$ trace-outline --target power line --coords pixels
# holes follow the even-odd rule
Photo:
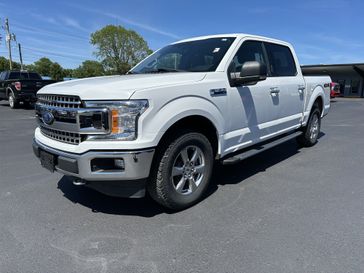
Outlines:
[[[59,38],[63,36],[63,38],[68,38],[75,39],[83,41],[89,42],[89,39],[84,36],[80,36],[67,33],[63,33],[54,31],[47,30],[40,28],[36,28],[27,26],[22,24],[17,23],[12,25],[19,31],[26,32],[30,32],[39,35],[47,36],[55,38]]]
[[[72,59],[76,58],[81,60],[88,59],[91,57],[89,56],[83,56],[76,54],[70,54],[64,53],[62,54],[57,52],[45,50],[38,49],[30,47],[25,47],[23,46],[24,49],[29,50],[36,53],[36,52],[50,55],[67,58],[72,58]]]

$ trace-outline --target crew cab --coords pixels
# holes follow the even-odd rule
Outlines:
[[[224,164],[232,164],[296,137],[303,146],[315,145],[320,135],[321,119],[328,113],[330,106],[330,76],[314,76],[304,77],[293,48],[289,43],[269,38],[245,34],[227,34],[199,37],[180,41],[169,45],[155,52],[130,70],[127,75],[110,76],[76,80],[49,85],[39,90],[36,111],[39,126],[35,131],[33,150],[43,166],[51,171],[57,171],[73,178],[74,185],[84,185],[109,195],[128,197],[143,197],[147,192],[157,202],[171,209],[180,210],[193,205],[201,199],[211,179],[214,164],[219,161]]]
[[[39,74],[35,72],[21,71],[17,71],[14,70],[10,71],[5,71],[1,72],[0,77],[0,100],[8,100],[11,108],[17,108],[22,101],[25,105],[36,101],[36,95],[37,91],[46,85],[55,82],[51,80],[43,80]]]

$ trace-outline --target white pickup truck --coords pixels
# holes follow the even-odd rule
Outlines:
[[[189,207],[201,199],[211,179],[214,163],[232,164],[288,140],[295,138],[306,147],[316,144],[320,132],[321,118],[328,113],[330,106],[330,77],[304,77],[292,46],[288,43],[268,38],[244,34],[228,34],[199,37],[173,43],[155,52],[130,70],[128,75],[91,78],[58,83],[46,86],[39,91],[36,112],[39,125],[35,132],[33,148],[43,167],[72,177],[75,185],[84,185],[109,195],[128,197],[143,197],[147,191],[154,200],[169,208],[177,210]]]

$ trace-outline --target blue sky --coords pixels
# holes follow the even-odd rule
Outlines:
[[[9,18],[11,29],[16,35],[18,41],[22,44],[25,63],[31,63],[43,56],[46,56],[67,68],[74,68],[87,59],[94,59],[94,49],[89,42],[90,33],[108,24],[118,24],[136,31],[143,36],[153,50],[177,40],[193,36],[213,34],[242,32],[272,37],[292,42],[302,64],[337,63],[364,62],[364,43],[363,26],[364,0],[304,0],[300,1],[290,0],[272,1],[267,0],[255,1],[218,1],[188,0],[170,1],[158,0],[153,1],[129,0],[78,1],[0,0],[0,17],[3,25],[5,16]],[[8,56],[3,38],[0,47],[0,56]],[[18,52],[14,49],[14,59],[18,61]],[[4,32],[1,28],[1,33],[4,38]]]

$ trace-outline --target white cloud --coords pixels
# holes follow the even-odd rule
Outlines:
[[[41,28],[36,27],[32,27],[22,24],[18,23],[14,23],[13,22],[12,27],[16,32],[21,32],[31,34],[38,36],[40,36],[38,35],[50,37],[59,40],[71,39],[76,40],[84,41],[88,42],[89,38],[85,36],[81,35],[77,35],[71,34],[55,31],[48,30]]]
[[[57,21],[54,17],[46,16],[45,16],[41,14],[39,14],[35,12],[30,12],[29,15],[38,20],[41,21],[52,24],[56,25],[58,24]]]
[[[61,19],[65,25],[88,33],[90,32],[90,30],[81,26],[79,22],[72,18],[68,17],[61,17]]]
[[[155,27],[139,22],[111,13],[99,10],[90,8],[86,8],[86,7],[73,4],[68,4],[71,6],[78,9],[90,12],[101,15],[105,17],[108,17],[112,19],[115,19],[126,24],[130,25],[152,32],[165,36],[175,39],[179,39],[181,38],[177,35],[169,32],[167,32]]]
[[[318,40],[325,42],[329,44],[334,44],[337,46],[349,48],[364,48],[364,44],[346,38],[342,38],[337,36],[332,36],[325,34],[322,33],[318,34],[314,34],[313,37]]]

